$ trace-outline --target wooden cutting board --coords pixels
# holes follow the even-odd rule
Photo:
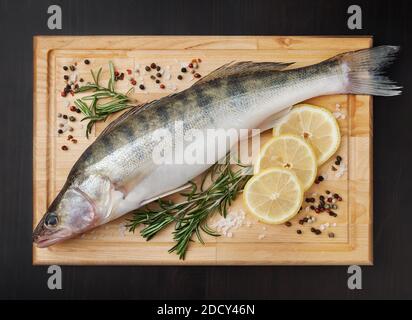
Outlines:
[[[299,226],[298,219],[314,213],[304,210],[292,221],[293,227],[267,225],[260,223],[247,214],[242,226],[232,232],[232,237],[206,237],[206,245],[195,242],[191,245],[185,261],[180,261],[176,255],[167,252],[172,245],[171,230],[166,230],[148,243],[137,234],[131,234],[124,230],[125,217],[91,231],[82,236],[45,249],[33,248],[33,264],[108,265],[172,265],[331,265],[372,264],[372,99],[368,96],[339,95],[310,99],[310,103],[325,107],[334,112],[339,104],[344,115],[338,120],[342,135],[342,143],[338,152],[348,170],[339,178],[331,169],[332,159],[318,171],[327,177],[326,181],[313,187],[307,194],[320,193],[328,189],[339,193],[343,198],[338,210],[338,218],[333,218],[325,214],[318,215],[315,225]],[[139,69],[146,87],[144,91],[136,89],[134,97],[141,102],[152,100],[190,86],[195,81],[188,75],[183,81],[175,80],[183,63],[189,63],[194,57],[203,59],[198,72],[205,75],[226,62],[246,60],[296,62],[295,67],[313,64],[340,53],[372,46],[372,39],[368,37],[355,37],[223,36],[85,36],[81,37],[61,36],[40,36],[34,38],[34,134],[33,185],[34,222],[35,226],[62,186],[70,169],[78,157],[103,129],[106,124],[97,125],[89,140],[85,138],[85,131],[80,122],[80,115],[76,114],[77,121],[73,123],[74,131],[69,133],[78,140],[77,145],[67,141],[68,132],[57,134],[59,121],[56,117],[58,113],[73,115],[68,109],[75,99],[71,96],[64,98],[59,94],[64,86],[64,65],[78,64],[75,73],[86,81],[91,81],[89,70],[103,67],[102,80],[108,79],[108,61],[112,59],[117,69],[126,73],[124,81],[117,82],[116,91],[125,92],[131,87],[126,71]],[[171,76],[170,80],[165,79],[166,89],[159,88],[144,73],[144,67],[152,62],[159,64],[168,69]],[[337,225],[317,236],[310,232],[310,227],[328,223]],[[231,210],[235,213],[243,208],[240,196]],[[60,150],[63,145],[69,146],[68,152]],[[328,232],[334,232],[335,238],[328,238]],[[84,65],[84,59],[90,59],[90,65]],[[303,230],[302,236],[296,233],[297,228]],[[271,133],[265,133],[262,139],[267,139]]]

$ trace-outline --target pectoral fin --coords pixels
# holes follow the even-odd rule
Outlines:
[[[154,201],[165,197],[179,192],[184,190],[187,189],[193,185],[189,183],[186,184],[180,187],[162,194],[152,198],[145,200],[141,203],[141,206],[143,206]]]

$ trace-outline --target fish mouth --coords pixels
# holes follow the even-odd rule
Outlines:
[[[63,229],[61,229],[54,232],[45,234],[42,235],[35,232],[33,235],[33,243],[39,248],[45,248],[57,243],[61,242],[69,238],[71,238],[72,234],[69,230]]]
[[[39,238],[34,241],[35,245],[39,248],[45,248],[62,241],[66,239],[67,238]]]

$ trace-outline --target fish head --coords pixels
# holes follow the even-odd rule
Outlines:
[[[92,199],[79,188],[68,188],[57,197],[38,224],[33,233],[33,241],[39,248],[43,248],[73,237],[94,227],[96,223],[96,208]]]

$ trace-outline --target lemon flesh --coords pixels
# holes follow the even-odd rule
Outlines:
[[[293,171],[282,168],[270,168],[261,171],[250,179],[244,188],[243,199],[246,207],[249,212],[257,217],[261,221],[272,224],[281,224],[293,218],[299,211],[301,207],[303,198],[303,189],[296,174]]]
[[[317,172],[317,158],[312,148],[304,139],[294,135],[282,135],[269,140],[262,148],[254,168],[254,172],[257,173],[262,170],[274,167],[280,167],[294,172],[301,183],[304,191],[308,190],[312,185],[315,180]]]
[[[318,166],[326,162],[337,150],[340,144],[341,137],[338,123],[331,112],[323,108],[307,104],[302,104],[294,107],[289,114],[279,121],[278,125],[274,128],[273,132],[275,136],[286,134],[291,134],[299,136],[305,139],[312,147],[317,158]]]

